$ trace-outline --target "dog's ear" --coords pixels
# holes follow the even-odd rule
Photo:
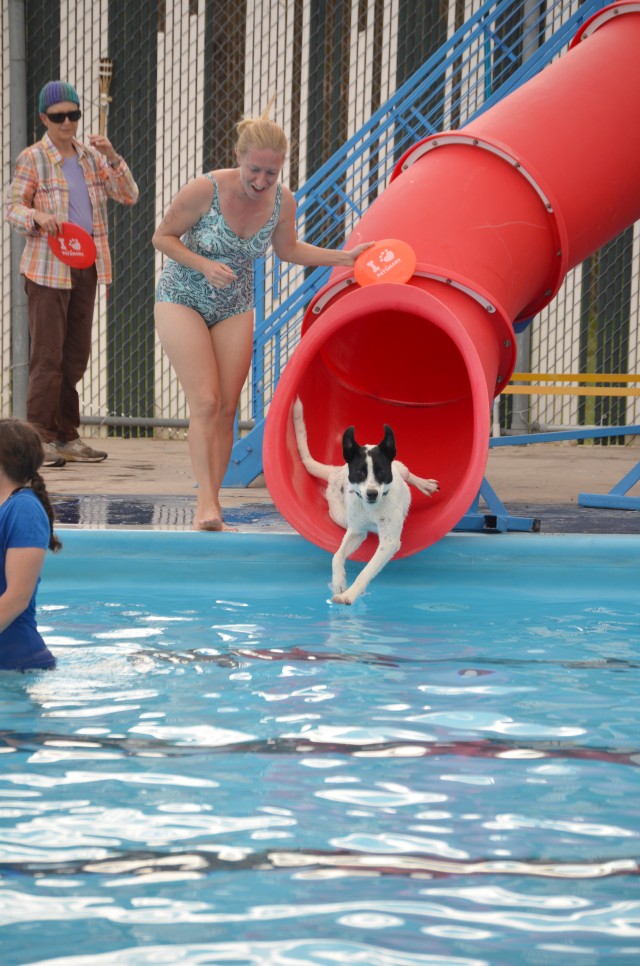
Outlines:
[[[343,457],[346,463],[350,463],[353,459],[358,449],[360,448],[355,439],[355,427],[350,425],[344,432],[342,441]]]
[[[378,447],[383,454],[386,455],[390,462],[396,458],[396,445],[394,432],[389,425],[384,424],[384,437]]]

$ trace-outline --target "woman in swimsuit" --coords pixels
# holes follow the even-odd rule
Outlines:
[[[189,449],[198,492],[193,529],[215,531],[234,529],[224,524],[218,495],[232,453],[234,421],[240,394],[248,373],[253,351],[253,261],[264,254],[270,243],[279,259],[304,266],[350,266],[372,241],[347,251],[321,248],[298,240],[295,225],[296,202],[290,190],[278,181],[287,151],[287,137],[278,125],[265,116],[239,121],[236,149],[238,168],[217,170],[196,178],[179,191],[153,236],[153,247],[168,256],[156,290],[155,319],[158,336],[185,393],[190,415]]]

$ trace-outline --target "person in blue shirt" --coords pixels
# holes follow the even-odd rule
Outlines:
[[[54,516],[45,484],[40,472],[44,457],[44,451],[39,434],[29,423],[11,418],[0,421],[0,670],[52,669],[56,662],[37,629],[36,618],[36,594],[46,550],[58,551],[62,544],[53,531]]]

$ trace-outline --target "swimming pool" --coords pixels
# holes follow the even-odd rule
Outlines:
[[[39,624],[60,665],[54,673],[0,674],[0,946],[3,964],[311,964],[362,963],[367,966],[556,964],[640,961],[639,832],[640,536],[451,535],[423,553],[390,564],[351,609],[329,604],[329,555],[294,534],[203,534],[151,531],[62,531],[63,553],[47,559],[39,600]]]

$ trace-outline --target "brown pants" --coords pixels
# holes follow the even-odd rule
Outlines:
[[[79,399],[76,387],[85,373],[90,357],[92,324],[97,284],[96,270],[93,266],[86,269],[71,269],[72,289],[58,289],[42,286],[25,277],[25,290],[27,295],[30,341],[29,379],[26,414],[45,442],[57,440],[68,442],[77,438],[80,422]]]

